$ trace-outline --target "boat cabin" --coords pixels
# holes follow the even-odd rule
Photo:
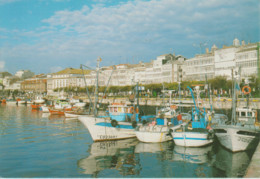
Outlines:
[[[249,108],[237,108],[236,112],[237,120],[242,123],[245,124],[254,124],[257,120],[257,111],[253,109]]]

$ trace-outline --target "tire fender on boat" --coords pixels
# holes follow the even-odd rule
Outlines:
[[[135,128],[136,128],[137,124],[137,122],[135,121],[132,122],[132,127]]]
[[[119,124],[118,123],[116,120],[112,120],[111,123],[112,126],[115,127]]]
[[[214,137],[214,131],[213,130],[209,130],[208,133],[207,137],[208,141],[209,139],[213,139]]]

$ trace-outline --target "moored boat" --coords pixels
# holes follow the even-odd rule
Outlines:
[[[164,125],[142,125],[144,126],[139,126],[135,131],[136,137],[137,137],[139,141],[144,142],[152,143],[163,142],[167,141],[172,140],[172,139],[171,135],[169,131],[169,127]]]
[[[41,105],[39,104],[31,104],[31,108],[34,109],[40,109],[41,107]]]
[[[41,104],[45,103],[45,100],[41,97],[43,96],[36,96],[34,100],[33,99],[33,103],[37,104]]]
[[[259,141],[260,129],[260,124],[258,119],[257,118],[257,110],[255,110],[249,107],[249,95],[252,89],[248,86],[244,86],[242,90],[242,91],[247,97],[247,106],[243,108],[236,108],[236,92],[238,84],[236,77],[234,80],[233,92],[232,103],[232,113],[231,124],[227,125],[226,124],[222,125],[216,126],[214,128],[215,133],[220,143],[226,148],[234,152],[244,151],[252,148],[255,147],[257,141]]]
[[[205,108],[203,112],[199,110],[195,101],[193,93],[191,88],[189,86],[188,88],[191,93],[195,107],[195,111],[193,108],[192,111],[192,121],[186,124],[181,125],[181,127],[173,129],[171,134],[176,145],[188,147],[199,147],[211,144],[213,141],[214,135],[213,130],[210,130],[206,127],[208,127],[208,122],[206,117],[206,113]]]
[[[68,118],[76,118],[76,119],[80,116],[84,116],[89,115],[89,112],[76,110],[77,111],[73,110],[71,111],[65,111],[65,117]]]
[[[115,140],[131,138],[136,137],[135,132],[134,130],[136,126],[132,126],[132,123],[128,122],[123,122],[111,121],[110,118],[103,118],[105,117],[100,118],[90,115],[88,116],[79,116],[78,118],[84,125],[89,131],[89,132],[91,136],[94,141],[114,140]]]
[[[50,113],[50,114],[55,115],[64,115],[64,113],[65,115],[64,110],[61,110],[49,108],[48,109]]]

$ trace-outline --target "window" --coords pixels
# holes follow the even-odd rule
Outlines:
[[[244,117],[246,116],[246,113],[245,112],[241,112],[241,116]]]

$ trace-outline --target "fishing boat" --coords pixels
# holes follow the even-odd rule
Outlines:
[[[41,108],[41,104],[31,104],[31,108],[34,109],[40,109]]]
[[[233,91],[232,104],[232,113],[231,124],[229,125],[223,124],[225,125],[219,125],[214,127],[214,131],[219,141],[224,147],[233,152],[236,152],[243,151],[251,149],[256,146],[256,142],[259,141],[260,127],[259,119],[257,119],[257,110],[249,107],[249,95],[252,89],[248,86],[243,86],[242,91],[246,96],[247,94],[247,106],[243,108],[236,108],[236,103],[237,97],[236,93],[238,84],[237,80],[239,79],[235,78],[234,81]]]
[[[188,147],[198,147],[208,145],[212,143],[213,142],[214,134],[212,130],[207,129],[208,122],[207,120],[205,107],[202,112],[199,108],[198,108],[196,103],[194,97],[192,89],[188,87],[191,93],[195,108],[196,109],[192,109],[192,120],[188,123],[182,125],[181,124],[179,128],[172,128],[172,132],[171,133],[174,141],[176,145]]]
[[[64,110],[57,109],[49,108],[48,109],[51,115],[64,115],[65,114]]]
[[[165,125],[147,125],[145,126],[139,126],[135,131],[136,137],[137,137],[139,141],[144,142],[152,143],[163,142],[167,141],[172,140],[172,138],[169,132],[169,127]]]
[[[6,102],[7,105],[17,105],[17,101],[12,99],[7,99]]]
[[[155,117],[153,116],[148,116],[144,117],[139,115],[139,98],[138,100],[139,93],[138,82],[135,88],[134,96],[133,94],[129,98],[132,104],[130,107],[131,109],[131,116],[129,116],[127,111],[128,107],[124,107],[124,105],[119,105],[115,104],[109,107],[109,114],[106,116],[98,116],[97,103],[98,105],[98,77],[96,81],[95,97],[93,115],[85,116],[79,116],[78,118],[88,130],[91,136],[94,141],[112,140],[116,140],[136,137],[134,129],[139,125],[141,125],[141,122],[145,120],[149,120],[149,117]],[[97,78],[99,71],[99,62],[98,60],[97,71]],[[91,104],[91,98],[89,98],[90,102]]]
[[[89,112],[78,109],[79,110],[65,111],[65,117],[68,118],[75,118],[76,119],[80,116],[84,116],[89,115]]]
[[[164,85],[163,88],[163,94],[165,93],[169,93],[170,95],[170,102],[164,105],[165,106],[158,110],[156,110],[156,119],[149,124],[143,124],[143,125],[136,128],[136,135],[138,139],[142,142],[154,143],[167,141],[172,140],[170,129],[173,128],[173,129],[178,128],[180,123],[184,120],[190,121],[189,114],[183,113],[182,112],[183,116],[180,114],[180,110],[179,112],[176,111],[178,107],[179,106],[173,105],[171,103],[171,95],[173,90],[164,90]]]
[[[16,100],[18,105],[21,104],[27,104],[27,103],[26,99],[22,98],[17,98]]]
[[[42,98],[43,97],[38,95],[34,97],[36,98],[33,100],[33,103],[37,104],[41,104],[45,103],[45,100]]]
[[[58,110],[58,109],[71,108],[72,106],[67,100],[61,99],[57,99],[59,100],[55,100],[54,103],[54,108]]]

